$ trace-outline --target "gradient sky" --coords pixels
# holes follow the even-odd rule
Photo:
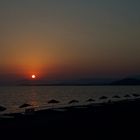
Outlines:
[[[30,74],[35,74],[39,77],[50,78],[64,78],[73,77],[77,78],[82,77],[106,77],[130,75],[140,73],[140,31],[140,0],[0,0],[0,79],[16,79],[27,78]]]

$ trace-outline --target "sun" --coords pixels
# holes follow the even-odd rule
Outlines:
[[[36,75],[33,75],[31,76],[33,80],[34,79],[36,78]]]

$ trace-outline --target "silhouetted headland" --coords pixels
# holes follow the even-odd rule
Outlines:
[[[140,85],[140,80],[138,79],[130,78],[126,78],[124,79],[112,82],[111,85]]]

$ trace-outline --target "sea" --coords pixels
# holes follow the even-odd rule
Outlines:
[[[9,113],[24,112],[26,108],[19,108],[19,106],[26,103],[31,105],[37,110],[52,108],[52,109],[57,108],[69,106],[81,105],[92,104],[86,100],[92,99],[96,101],[92,102],[93,103],[99,103],[106,102],[110,100],[114,101],[118,100],[122,100],[127,98],[136,98],[132,95],[135,94],[140,94],[140,86],[26,86],[8,86],[3,86],[5,87],[0,87],[0,106],[4,106],[8,109],[0,113],[0,114],[5,113]],[[56,100],[60,102],[56,104],[51,104],[47,103],[51,100]],[[77,102],[70,104],[68,103],[72,100],[77,100]],[[108,98],[104,99],[99,99],[103,96],[105,96]],[[121,98],[115,98],[116,95],[120,97]],[[130,95],[130,97],[125,97],[125,95]]]

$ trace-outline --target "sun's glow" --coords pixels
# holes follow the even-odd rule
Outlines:
[[[32,75],[32,79],[35,79],[37,77],[34,75]]]

